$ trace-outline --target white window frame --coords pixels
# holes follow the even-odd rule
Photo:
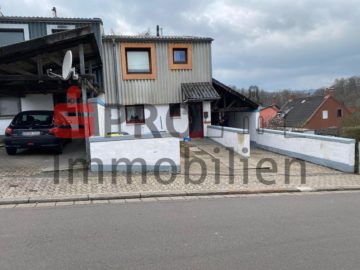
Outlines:
[[[48,24],[47,27],[47,35],[51,35],[52,34],[52,30],[59,30],[57,29],[66,30],[71,30],[75,29],[75,25],[69,25],[57,24],[59,25],[55,24]]]
[[[322,118],[323,120],[327,120],[329,117],[328,110],[323,110],[322,113]]]
[[[15,24],[17,23],[11,24],[6,24],[0,23],[0,29],[19,29],[23,30],[24,36],[24,41],[29,40],[30,38],[29,32],[29,28],[28,24]]]

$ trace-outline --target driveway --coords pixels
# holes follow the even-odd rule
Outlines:
[[[38,153],[25,154],[13,157],[4,156],[7,161],[0,160],[9,168],[1,169],[0,184],[0,199],[45,197],[55,198],[65,196],[75,197],[79,196],[86,197],[95,195],[104,196],[118,196],[122,194],[130,194],[161,193],[167,194],[201,192],[276,192],[290,190],[297,190],[348,189],[360,189],[360,175],[348,174],[306,162],[302,163],[305,170],[301,175],[300,164],[296,159],[290,170],[285,170],[285,164],[289,157],[276,154],[258,149],[251,149],[251,159],[243,160],[238,154],[231,156],[228,150],[210,140],[204,139],[202,140],[195,140],[190,143],[182,143],[181,151],[182,161],[182,172],[176,175],[150,173],[143,175],[138,173],[113,175],[109,173],[97,174],[83,170],[52,172],[54,156],[50,154],[46,155]],[[66,158],[75,158],[74,154],[77,150],[84,149],[79,146],[70,145],[65,149],[65,153],[61,159],[64,170],[68,167]],[[21,160],[25,160],[30,165],[30,169],[26,168]],[[26,175],[29,170],[33,174]]]
[[[16,155],[12,156],[7,155],[4,147],[0,147],[0,176],[32,176],[56,170],[65,170],[69,168],[69,160],[73,160],[85,157],[85,145],[83,140],[75,140],[65,146],[63,154],[59,155],[55,155],[51,150],[43,149],[45,150],[20,150]]]

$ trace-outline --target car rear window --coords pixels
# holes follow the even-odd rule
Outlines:
[[[53,123],[53,113],[47,113],[43,112],[45,113],[27,113],[19,114],[14,121],[13,124],[17,126],[51,126]]]

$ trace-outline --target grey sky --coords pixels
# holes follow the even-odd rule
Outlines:
[[[157,23],[164,28],[164,35],[190,35],[209,36],[215,39],[213,46],[213,76],[226,83],[246,88],[254,84],[268,90],[288,88],[293,89],[305,89],[329,86],[336,77],[359,75],[360,61],[360,37],[358,30],[360,23],[360,0],[217,0],[181,0],[177,1],[167,0],[133,0],[129,1],[109,0],[81,0],[77,1],[63,0],[1,0],[1,10],[6,15],[37,16],[51,16],[51,7],[56,6],[60,17],[99,17],[103,19],[106,33],[127,34],[135,34],[143,32],[150,28],[153,34]]]

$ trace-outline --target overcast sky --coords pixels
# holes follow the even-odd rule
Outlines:
[[[103,21],[106,34],[113,32],[117,34],[137,34],[150,29],[154,34],[156,25],[160,23],[165,35],[189,35],[208,36],[214,38],[213,47],[213,76],[225,83],[247,88],[253,84],[267,90],[288,89],[313,89],[330,85],[335,78],[359,75],[360,63],[360,0],[194,0],[190,1],[184,0],[175,1],[169,0],[51,0],[0,0],[1,10],[4,15],[39,16],[51,16],[51,8],[56,5],[59,17],[100,17]]]

